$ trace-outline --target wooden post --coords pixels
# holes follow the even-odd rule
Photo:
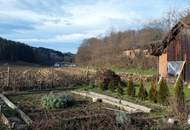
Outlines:
[[[179,74],[177,78],[174,86],[176,86],[176,84],[180,77],[183,70],[184,66],[186,62],[187,61],[183,61],[183,63]]]
[[[159,85],[163,78],[163,76],[161,75],[158,81],[158,85]]]
[[[159,84],[162,78],[162,74],[160,78],[159,73],[159,66],[160,68],[159,63],[159,56],[157,56],[157,71],[156,82],[158,82],[158,84]]]
[[[51,89],[53,89],[54,84],[53,80],[54,82],[54,78],[53,67],[51,67],[51,72],[52,74],[51,79],[52,77],[52,82]]]
[[[8,65],[7,72],[7,85],[8,89],[9,87],[10,82],[9,84],[10,81],[10,69]]]
[[[17,111],[20,116],[23,120],[23,122],[24,120],[26,124],[31,125],[33,121],[20,109],[14,104],[5,96],[2,94],[0,94],[0,98],[12,109]]]
[[[156,79],[158,82],[159,78],[159,55],[157,58],[157,74]],[[157,76],[158,76],[158,77],[157,78]]]
[[[88,79],[89,75],[89,66],[87,66],[86,78]]]

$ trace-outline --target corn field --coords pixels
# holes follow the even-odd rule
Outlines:
[[[1,67],[0,70],[0,90],[3,91],[15,91],[34,90],[40,90],[57,88],[61,88],[61,87],[65,88],[72,87],[76,85],[79,85],[87,83],[94,77],[87,72],[88,71],[81,70],[77,68],[51,68],[23,67]]]

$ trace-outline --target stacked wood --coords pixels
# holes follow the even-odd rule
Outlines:
[[[122,79],[126,81],[130,79],[132,79],[134,81],[141,81],[139,80],[150,82],[150,81],[154,81],[158,78],[157,77],[156,75],[140,75],[134,74],[122,73],[118,73],[118,74]]]
[[[125,86],[125,84],[121,79],[119,75],[118,75],[114,72],[110,70],[99,70],[101,71],[97,71],[95,78],[95,83],[97,86],[102,85],[103,87],[107,89],[110,84],[114,85],[112,86],[118,86],[116,87],[121,86]]]

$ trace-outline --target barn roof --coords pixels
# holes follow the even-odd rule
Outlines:
[[[176,36],[185,28],[189,28],[188,29],[190,28],[190,23],[186,23],[182,21],[179,21],[168,33],[164,38],[163,40],[156,41],[150,44],[150,46],[149,50],[151,55],[156,56],[160,56],[171,42],[174,40],[175,40]]]

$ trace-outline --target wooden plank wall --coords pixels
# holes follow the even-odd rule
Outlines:
[[[159,75],[163,77],[167,77],[167,53],[163,53],[160,57],[159,55]]]
[[[175,40],[168,46],[167,51],[168,59],[166,60],[171,61],[182,61],[186,60],[186,62],[183,73],[183,77],[186,82],[190,83],[190,32],[189,34],[188,30],[185,30],[181,32],[176,38],[176,40]]]

